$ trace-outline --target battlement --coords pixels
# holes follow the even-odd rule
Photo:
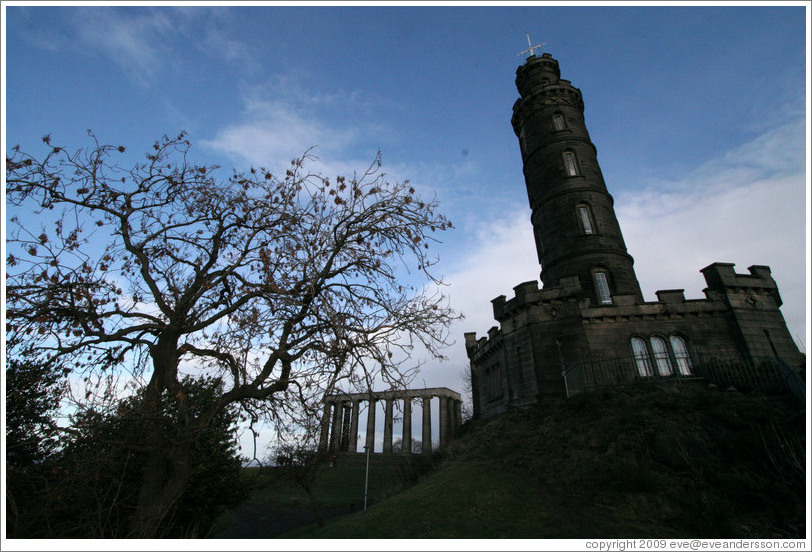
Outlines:
[[[492,352],[498,349],[502,343],[502,335],[499,327],[493,326],[488,331],[488,335],[477,338],[476,332],[468,332],[464,334],[467,357],[468,356],[470,360],[476,356],[487,356]]]
[[[539,282],[535,280],[524,282],[514,287],[514,297],[508,300],[505,295],[501,295],[492,300],[493,311],[495,320],[501,320],[505,317],[529,305],[533,305],[544,302],[560,301],[573,296],[582,289],[578,276],[562,277],[557,286],[539,289]]]
[[[714,263],[701,270],[708,286],[706,293],[715,291],[724,293],[754,291],[765,291],[770,292],[779,308],[782,304],[776,281],[772,278],[770,267],[763,265],[753,265],[748,268],[749,274],[737,274],[734,269],[735,263]]]

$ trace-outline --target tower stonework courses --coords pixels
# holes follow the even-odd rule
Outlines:
[[[512,125],[519,143],[540,270],[541,289],[537,281],[518,283],[510,300],[503,295],[491,300],[496,325],[483,338],[466,332],[465,345],[470,362],[474,415],[485,418],[515,407],[559,401],[588,389],[640,381],[699,379],[736,384],[730,373],[744,375],[747,381],[801,387],[805,360],[789,332],[780,310],[781,296],[768,266],[750,265],[747,275],[736,272],[732,263],[714,263],[701,269],[707,285],[703,299],[685,299],[683,289],[657,291],[657,301],[645,301],[614,210],[613,199],[604,180],[584,119],[584,102],[580,90],[560,77],[559,63],[548,54],[532,55],[517,69],[516,84],[520,96],[513,108]]]

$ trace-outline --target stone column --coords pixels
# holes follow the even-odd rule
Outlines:
[[[402,442],[402,452],[408,454],[412,454],[412,435],[411,422],[412,408],[411,397],[405,397],[403,405],[403,419]]]
[[[358,426],[359,410],[359,400],[353,400],[352,403],[351,413],[350,432],[348,444],[348,448],[349,452],[356,453],[357,451]]]
[[[369,453],[374,453],[375,427],[375,418],[376,400],[371,398],[368,403],[368,415],[366,435],[366,445],[369,449]]]
[[[339,450],[341,433],[342,411],[342,403],[336,401],[333,406],[332,433],[330,437],[330,446],[329,444],[330,451],[336,452]]]
[[[430,454],[432,451],[432,445],[431,441],[432,437],[431,432],[431,407],[430,405],[431,397],[422,397],[422,418],[423,422],[422,427],[422,454]]]
[[[448,444],[449,424],[449,415],[448,417],[449,409],[449,397],[439,396],[439,441],[440,439],[439,448],[442,449]]]
[[[342,412],[343,416],[342,421],[342,430],[340,448],[340,452],[347,452],[349,448],[350,429],[350,425],[351,421],[350,419],[351,411],[349,406],[345,404],[342,404]]]
[[[383,452],[390,454],[392,453],[393,430],[393,399],[390,398],[385,401],[385,419],[383,443]]]
[[[328,443],[329,432],[330,414],[332,406],[329,400],[326,400],[323,415],[321,422],[321,431],[319,445],[319,450],[323,452],[327,451]]]
[[[462,409],[462,400],[454,400],[454,423],[453,428],[455,429],[461,425]]]

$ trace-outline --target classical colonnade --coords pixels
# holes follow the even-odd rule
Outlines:
[[[449,442],[455,429],[461,422],[461,398],[459,394],[447,388],[427,388],[351,394],[340,393],[326,397],[324,413],[322,418],[319,449],[324,451],[343,452],[357,452],[357,447],[360,404],[365,401],[368,405],[368,411],[366,435],[366,446],[374,453],[376,418],[376,406],[378,401],[385,401],[383,445],[383,454],[393,453],[393,409],[396,401],[403,401],[403,417],[402,440],[404,453],[411,453],[412,433],[412,404],[415,399],[421,399],[422,413],[422,453],[427,454],[432,452],[431,398],[439,397],[439,443],[440,449]]]

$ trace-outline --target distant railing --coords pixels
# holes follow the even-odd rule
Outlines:
[[[731,355],[721,356],[699,355],[697,359],[689,364],[678,366],[668,363],[660,365],[650,359],[627,357],[608,359],[585,359],[569,365],[562,371],[567,397],[588,391],[604,388],[617,388],[640,382],[651,383],[688,381],[701,379],[724,389],[733,387],[741,391],[756,390],[767,393],[791,392],[797,396],[804,398],[805,386],[803,380],[784,362],[774,358],[749,359]]]

